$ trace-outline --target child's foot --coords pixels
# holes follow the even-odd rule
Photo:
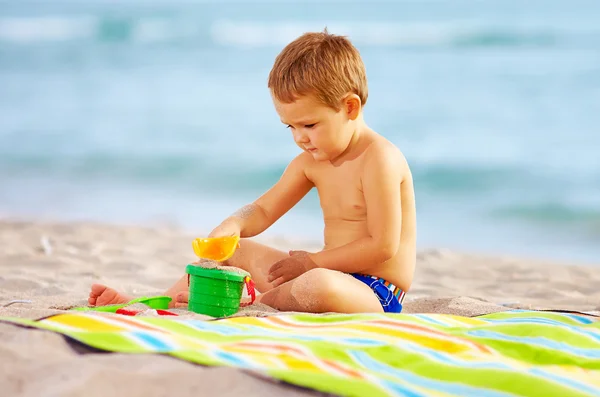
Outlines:
[[[100,284],[93,284],[89,296],[88,302],[90,306],[103,306],[108,305],[125,303],[129,302],[132,298],[121,294],[114,289]]]
[[[184,291],[176,294],[174,301],[170,303],[169,307],[187,309],[188,307],[188,303],[189,293],[186,291]]]

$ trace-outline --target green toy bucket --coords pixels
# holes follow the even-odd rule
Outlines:
[[[215,317],[225,317],[237,313],[239,309],[244,285],[248,280],[245,276],[234,272],[217,269],[209,269],[189,264],[186,268],[188,279],[189,292],[188,309],[194,312]]]

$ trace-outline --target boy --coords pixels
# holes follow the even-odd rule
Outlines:
[[[302,151],[289,165],[278,182],[253,203],[242,208],[226,219],[210,233],[209,237],[237,235],[242,237],[240,247],[226,265],[242,268],[250,273],[260,294],[257,301],[283,311],[322,312],[401,312],[403,295],[411,287],[416,259],[416,219],[412,176],[404,156],[394,145],[368,127],[363,118],[363,108],[367,100],[367,85],[365,68],[358,51],[345,37],[329,34],[326,29],[323,33],[307,33],[286,46],[276,59],[269,76],[268,84],[277,113]],[[314,253],[299,251],[282,252],[247,239],[263,232],[301,200],[313,187],[317,187],[324,218],[324,250]],[[131,299],[104,285],[93,285],[89,300],[90,305],[103,305],[127,301]],[[173,307],[187,307],[187,277],[183,276],[166,294],[173,297]]]

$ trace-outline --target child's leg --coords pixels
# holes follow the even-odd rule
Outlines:
[[[350,313],[373,312],[384,312],[379,300],[370,288],[350,275],[335,271],[317,268],[309,271],[295,279],[287,282],[259,296],[257,301],[282,311],[293,311],[319,313],[327,312]]]
[[[269,291],[273,288],[272,284],[268,281],[268,272],[271,266],[276,262],[289,257],[288,253],[273,248],[247,239],[240,240],[240,246],[232,257],[223,264],[240,268],[250,273],[258,291],[262,293]]]
[[[289,256],[287,253],[275,249],[250,240],[244,239],[240,241],[240,246],[232,257],[223,265],[238,267],[243,269],[250,273],[256,287],[261,293],[272,289],[272,285],[267,281],[268,271],[272,264]],[[132,299],[132,298],[104,285],[97,284],[92,285],[88,301],[91,306],[102,306],[112,304],[125,303]],[[187,275],[184,275],[171,287],[164,294],[173,298],[170,307],[187,307],[188,290]]]

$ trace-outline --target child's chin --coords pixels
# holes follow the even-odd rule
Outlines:
[[[309,150],[311,151],[306,151],[315,159],[319,159],[323,157],[323,155],[320,151],[316,150]]]
[[[311,153],[315,161],[326,161],[330,160],[328,156],[322,153],[316,152],[318,153]]]

